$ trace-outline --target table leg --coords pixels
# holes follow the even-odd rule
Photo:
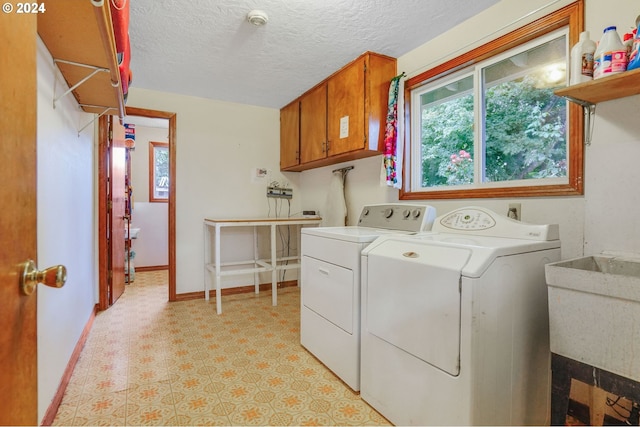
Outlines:
[[[297,259],[299,267],[297,269],[297,287],[300,287],[301,283],[302,273],[302,258],[301,237],[301,231],[303,227],[303,225],[298,226],[297,243]]]
[[[277,305],[277,275],[278,273],[276,268],[277,266],[276,239],[276,225],[272,223],[271,228],[271,254],[272,276],[272,305],[275,306]]]
[[[210,286],[210,274],[209,270],[207,266],[211,261],[210,246],[210,231],[208,225],[204,223],[204,284],[205,300],[207,301],[209,300]]]
[[[253,229],[254,263],[254,267],[257,267],[257,260],[259,259],[258,244],[257,230],[257,226],[254,226]],[[259,273],[255,272],[257,273],[254,273],[254,282],[255,294],[259,294]]]
[[[215,230],[215,276],[216,298],[216,306],[217,314],[222,314],[221,295],[221,275],[220,244],[220,237],[221,227],[216,223]]]

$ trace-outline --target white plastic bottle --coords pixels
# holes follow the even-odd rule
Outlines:
[[[570,72],[570,84],[572,85],[588,81],[593,79],[594,54],[596,50],[596,43],[589,38],[589,31],[585,31],[580,33],[579,40],[572,48],[570,57],[571,61]]]
[[[623,44],[617,32],[616,26],[611,26],[604,29],[603,35],[594,54],[594,79],[608,76],[626,71],[627,65],[627,61],[626,48]]]

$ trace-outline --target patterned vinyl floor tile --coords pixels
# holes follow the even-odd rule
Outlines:
[[[278,306],[272,307],[270,292],[224,296],[222,316],[215,313],[215,299],[168,303],[167,271],[137,272],[135,281],[126,286],[125,292],[111,308],[98,314],[54,420],[54,425],[211,425],[265,426],[270,425],[391,425],[299,344],[299,289],[294,287],[284,288],[278,292]]]

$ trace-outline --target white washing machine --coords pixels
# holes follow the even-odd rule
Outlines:
[[[548,425],[550,382],[547,288],[545,278],[545,264],[561,259],[558,225],[535,225],[518,222],[480,207],[467,207],[436,218],[431,233],[402,236],[381,236],[362,251],[362,322],[361,397],[395,425]]]
[[[423,205],[397,204],[366,205],[362,210],[357,226],[301,228],[301,344],[356,392],[360,389],[360,272],[361,252],[367,245],[380,236],[404,233],[414,233],[430,229],[436,214],[434,207]]]

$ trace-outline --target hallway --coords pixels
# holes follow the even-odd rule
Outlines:
[[[299,344],[299,288],[291,287],[279,290],[278,307],[272,307],[270,292],[223,296],[223,315],[217,316],[215,310],[215,299],[167,303],[167,271],[136,272],[135,280],[113,307],[97,316],[54,421],[54,425],[389,425],[387,421],[372,409]]]

